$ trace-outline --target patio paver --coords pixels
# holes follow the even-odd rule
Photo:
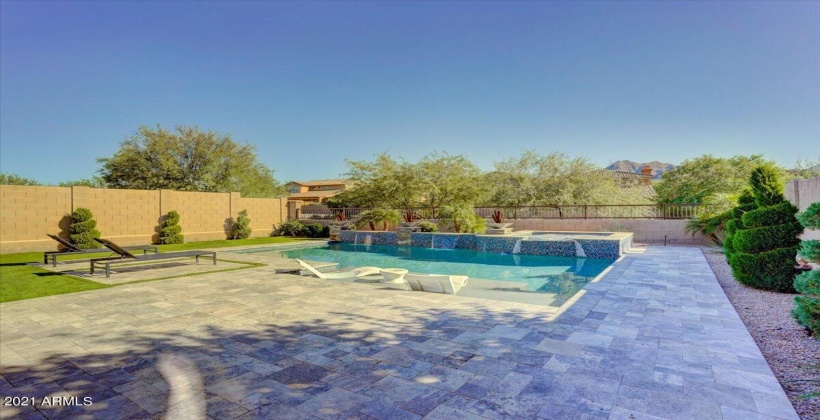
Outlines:
[[[697,248],[652,246],[629,253],[598,281],[588,284],[572,305],[555,308],[397,290],[376,285],[342,283],[277,273],[274,266],[181,278],[0,304],[0,396],[37,397],[36,407],[0,407],[0,417],[81,416],[92,418],[161,418],[169,394],[185,387],[167,383],[154,365],[166,353],[189,360],[202,378],[208,415],[214,418],[406,418],[410,419],[579,418],[645,419],[664,418],[798,418],[788,399]],[[46,407],[41,400],[48,396],[90,397],[94,404],[84,406],[68,399]]]

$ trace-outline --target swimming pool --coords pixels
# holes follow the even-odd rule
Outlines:
[[[535,298],[537,304],[560,305],[609,267],[614,260],[610,259],[579,258],[517,254],[498,254],[465,249],[435,249],[419,247],[386,245],[359,245],[347,243],[333,243],[320,247],[269,251],[286,258],[297,258],[311,261],[334,262],[341,268],[349,267],[374,266],[385,268],[403,268],[417,273],[465,275],[472,279],[470,285],[458,294],[463,295],[503,300],[520,301],[523,297],[527,304]],[[529,294],[544,294],[539,298],[522,296],[522,292]],[[510,298],[500,298],[506,294]]]

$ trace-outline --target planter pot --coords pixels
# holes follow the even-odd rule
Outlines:
[[[497,229],[505,229],[512,225],[514,223],[497,223],[491,222],[493,223],[488,223],[487,226],[488,228]]]
[[[413,221],[415,222],[401,222],[400,221],[399,226],[404,227],[415,227],[419,222]]]
[[[350,230],[354,227],[353,226],[349,221],[334,221],[330,223],[331,228],[332,227],[336,227],[342,230]]]

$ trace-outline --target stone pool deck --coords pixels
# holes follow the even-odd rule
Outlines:
[[[135,284],[106,289],[0,304],[0,396],[36,397],[36,407],[0,407],[1,418],[161,418],[166,412],[169,392],[176,398],[181,387],[176,380],[170,386],[156,368],[157,360],[173,355],[191,362],[176,364],[200,395],[174,405],[173,409],[194,410],[204,400],[209,418],[238,418],[481,419],[485,418],[736,419],[798,418],[788,399],[697,248],[652,246],[628,254],[597,282],[589,283],[573,303],[559,309],[408,291],[277,274],[274,266]],[[92,405],[41,405],[43,396],[90,397]]]

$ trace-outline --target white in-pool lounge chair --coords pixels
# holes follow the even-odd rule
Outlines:
[[[322,273],[300,259],[295,260],[304,268],[309,271],[317,277],[323,279],[353,279],[376,274],[380,274],[380,268],[376,267],[362,267],[351,270],[350,271],[342,272]]]
[[[463,287],[467,284],[468,276],[451,275],[417,274],[406,274],[404,278],[412,290],[438,293],[455,294]]]

